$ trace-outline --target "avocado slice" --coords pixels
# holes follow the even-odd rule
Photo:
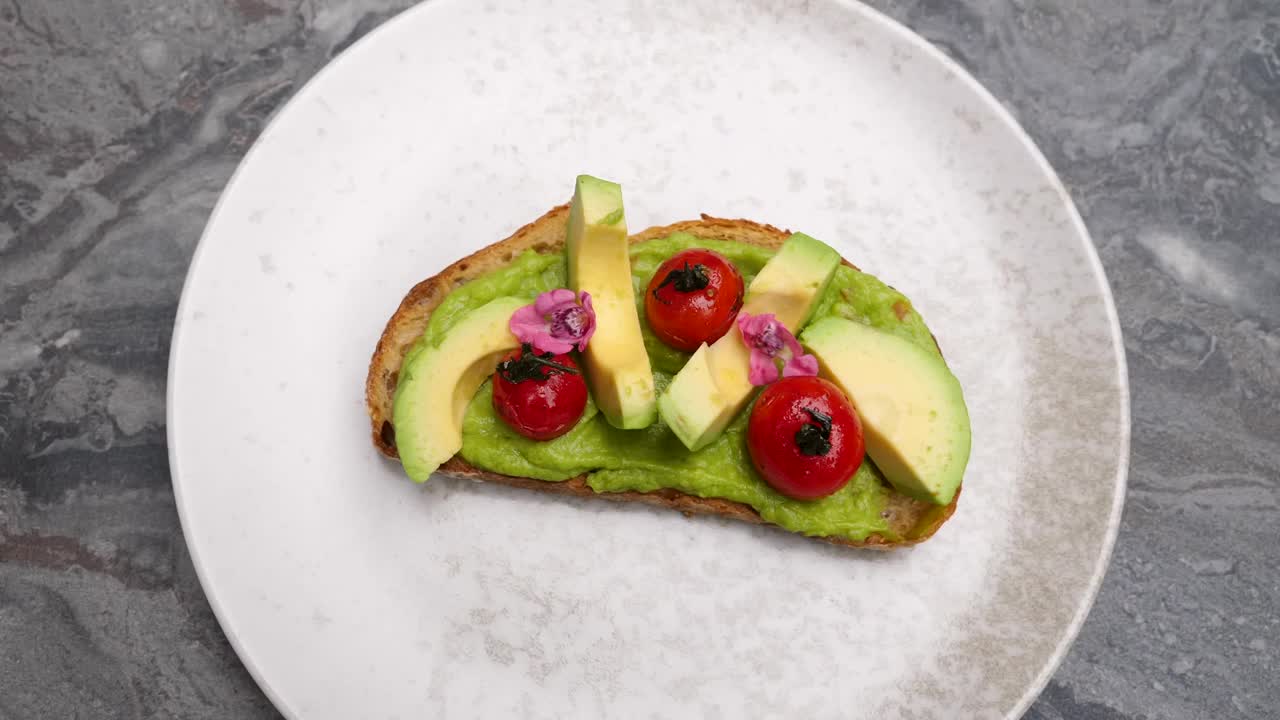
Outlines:
[[[961,386],[941,357],[907,340],[848,319],[827,316],[801,333],[800,341],[819,360],[822,375],[836,384],[849,396],[862,421],[867,454],[895,488],[907,496],[941,505],[949,504],[960,486],[970,453],[971,426]]]
[[[609,424],[622,429],[639,429],[651,425],[657,418],[654,378],[645,348],[632,285],[627,230],[620,184],[581,174],[577,180],[568,222],[567,247],[569,285],[572,290],[589,292],[596,317],[595,332],[583,354],[586,376],[593,399]]]
[[[449,332],[437,346],[416,347],[411,351],[399,373],[393,404],[392,418],[397,449],[403,466],[409,477],[418,482],[425,482],[437,468],[462,448],[461,428],[466,409],[481,385],[494,371],[502,356],[520,346],[508,328],[511,315],[528,301],[515,297],[500,297],[468,313]]]
[[[702,345],[675,377],[658,402],[659,412],[665,422],[689,450],[699,450],[714,441],[747,403],[754,389],[748,380],[750,355],[738,332],[733,329],[711,345]],[[772,313],[793,334],[807,322],[840,263],[840,255],[823,243],[805,234],[794,233],[752,281],[740,312],[750,314]]]

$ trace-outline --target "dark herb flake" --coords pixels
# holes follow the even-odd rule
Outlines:
[[[796,433],[794,439],[802,454],[809,456],[822,456],[831,451],[830,436],[832,426],[831,417],[811,408],[802,408],[810,417],[812,422],[804,424]]]
[[[521,355],[516,358],[504,360],[498,364],[497,371],[506,381],[513,383],[520,383],[526,381],[536,381],[540,382],[558,373],[579,374],[576,369],[551,361],[554,356],[551,352],[537,354],[529,343],[524,343],[522,347]]]
[[[653,290],[654,297],[665,304],[670,304],[658,295],[659,291],[668,285],[673,285],[678,292],[687,293],[705,289],[711,282],[704,265],[698,264],[691,266],[686,262],[684,267],[670,271],[657,288]]]

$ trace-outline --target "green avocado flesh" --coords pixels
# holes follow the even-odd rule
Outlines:
[[[648,491],[669,487],[691,495],[726,499],[749,504],[767,521],[799,534],[861,540],[874,533],[897,540],[881,514],[892,492],[868,458],[848,485],[831,496],[815,501],[795,501],[778,494],[754,472],[744,435],[751,408],[743,411],[711,445],[691,453],[661,421],[641,430],[620,430],[608,424],[591,401],[575,429],[553,441],[534,441],[520,436],[496,416],[492,406],[492,381],[485,381],[467,409],[462,429],[462,457],[474,466],[499,473],[558,482],[588,472],[588,484],[597,492]],[[538,254],[528,250],[507,266],[454,290],[434,312],[418,346],[437,345],[465,314],[500,296],[519,296],[531,301],[539,293],[567,285],[567,272],[564,254]],[[675,253],[692,247],[706,248],[724,255],[739,269],[748,285],[773,254],[772,250],[739,243],[701,239],[680,233],[631,246],[632,277],[644,338],[660,394],[690,356],[660,343],[644,321],[644,293],[651,277],[661,263]],[[842,265],[818,303],[810,322],[829,316],[851,318],[901,337],[936,355],[937,349],[926,326],[905,297],[872,276]]]

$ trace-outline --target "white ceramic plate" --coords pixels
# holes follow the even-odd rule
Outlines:
[[[193,262],[175,328],[169,387],[170,462],[186,537],[209,600],[241,658],[282,712],[296,718],[525,717],[1013,717],[1033,700],[1079,627],[1104,572],[1121,506],[1128,451],[1127,388],[1119,334],[1108,288],[1085,229],[1052,170],[1001,106],[941,52],[862,5],[828,1],[729,0],[671,3],[552,0],[500,3],[436,0],[411,10],[359,43],[299,92],[264,132],[221,199]],[[410,285],[566,200],[580,171],[622,181],[633,230],[711,213],[806,230],[905,292],[928,320],[968,394],[975,445],[958,513],[931,541],[913,550],[882,554],[829,547],[777,531],[653,510],[444,481],[415,486],[371,448],[362,400],[366,365],[383,324]]]

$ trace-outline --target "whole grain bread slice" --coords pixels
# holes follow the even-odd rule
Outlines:
[[[503,240],[473,253],[413,287],[388,321],[371,358],[366,384],[366,399],[373,443],[388,458],[398,458],[391,419],[392,403],[399,371],[406,353],[423,332],[432,312],[453,289],[507,264],[524,251],[552,252],[562,249],[567,229],[568,205],[560,205]],[[768,524],[752,507],[741,503],[717,498],[703,498],[668,489],[646,492],[597,493],[587,485],[585,475],[558,482],[504,475],[479,469],[456,455],[439,468],[437,475],[488,482],[551,493],[641,503],[673,509],[683,513],[726,517],[758,524]],[[875,533],[860,541],[828,537],[814,538],[839,545],[885,549],[918,543],[930,537],[954,512],[959,495],[947,506],[939,506],[919,501],[894,492],[885,510],[890,527],[899,538],[887,538]],[[791,233],[774,227],[745,220],[720,219],[704,215],[700,219],[647,229],[630,237],[632,243],[668,236],[675,232],[685,232],[700,238],[737,241],[777,249]]]

